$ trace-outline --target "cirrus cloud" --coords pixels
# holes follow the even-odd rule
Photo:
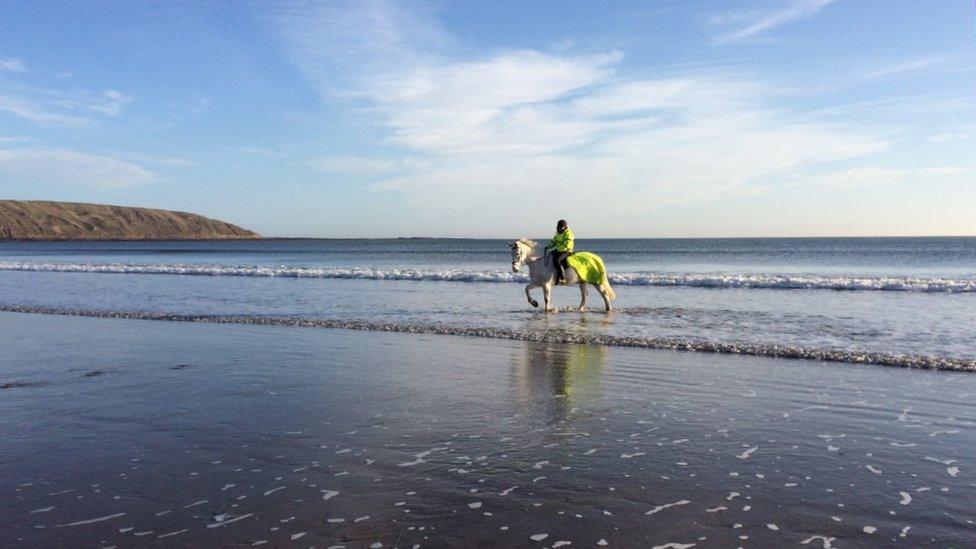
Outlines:
[[[37,183],[75,185],[97,189],[119,189],[152,182],[156,180],[156,175],[147,169],[132,163],[105,156],[88,154],[66,149],[0,149],[0,173]]]
[[[361,7],[349,6],[347,12],[330,11],[326,27],[341,26],[371,44],[368,69],[357,64],[359,56],[327,34],[309,32],[316,27],[314,11],[294,23],[292,11],[282,21],[282,30],[296,62],[329,102],[344,97],[360,101],[371,123],[384,130],[384,147],[395,146],[406,159],[393,171],[388,160],[359,155],[353,163],[336,158],[324,164],[334,172],[374,173],[376,192],[401,194],[405,205],[437,218],[444,228],[457,225],[475,210],[501,227],[535,214],[541,205],[568,215],[639,227],[648,223],[649,214],[658,208],[757,192],[784,176],[827,163],[860,157],[886,149],[887,140],[862,128],[797,121],[797,117],[779,105],[776,87],[755,79],[702,70],[653,77],[627,74],[619,51],[580,54],[520,49],[471,56],[431,50],[428,41],[413,50],[409,38],[436,26],[432,20],[398,21],[395,6],[384,16],[383,2],[370,2],[368,15],[384,25],[355,27],[364,18]],[[338,94],[336,80],[327,78],[339,66],[344,88]],[[377,44],[393,44],[388,51],[377,48]]]
[[[17,96],[0,94],[0,111],[34,122],[42,124],[71,125],[81,124],[87,121],[85,118],[51,109],[36,101],[26,98]]]
[[[23,72],[27,70],[26,66],[23,61],[15,58],[0,58],[0,71]]]
[[[716,17],[712,19],[712,24],[722,24],[728,22],[735,22],[740,23],[745,20],[745,25],[735,30],[723,34],[716,38],[716,42],[737,42],[754,37],[780,26],[800,19],[812,16],[828,5],[838,0],[789,0],[774,10],[760,13],[755,15],[735,14]]]

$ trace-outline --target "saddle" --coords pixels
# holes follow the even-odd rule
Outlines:
[[[546,259],[545,259],[548,264],[553,264],[553,258],[556,252],[548,250],[546,252]],[[576,252],[569,252],[567,256],[561,261],[561,264],[564,269],[569,268],[568,258]]]

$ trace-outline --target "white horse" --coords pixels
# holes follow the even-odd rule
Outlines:
[[[540,253],[536,242],[526,239],[509,242],[512,254],[512,266],[513,272],[518,272],[523,264],[527,265],[529,269],[529,282],[525,288],[525,292],[529,303],[534,307],[538,307],[538,302],[531,297],[530,290],[539,286],[543,289],[544,303],[544,311],[549,312],[558,312],[557,308],[551,305],[551,290],[556,284],[556,270],[550,258],[544,252]],[[581,292],[581,301],[577,311],[583,312],[586,308],[588,283],[582,280],[574,268],[570,267],[565,269],[566,285],[578,284]],[[602,282],[596,286],[605,303],[606,313],[612,310],[610,300],[615,299],[616,296],[607,279],[604,275]]]

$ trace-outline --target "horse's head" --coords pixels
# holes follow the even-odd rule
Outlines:
[[[510,241],[509,245],[511,249],[512,261],[512,268],[513,272],[519,272],[520,267],[527,258],[529,254],[529,247],[521,241]]]

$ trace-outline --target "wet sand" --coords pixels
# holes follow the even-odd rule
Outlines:
[[[0,547],[174,546],[401,547],[485,546],[490,547],[762,547],[795,545],[811,547],[968,546],[976,537],[972,448],[976,448],[976,374],[872,366],[452,336],[0,313]]]

